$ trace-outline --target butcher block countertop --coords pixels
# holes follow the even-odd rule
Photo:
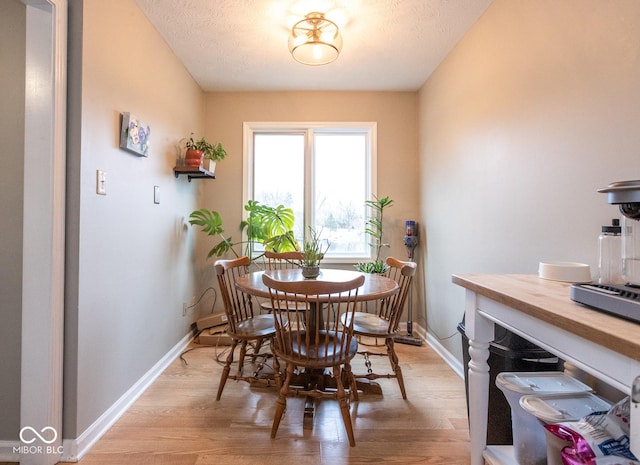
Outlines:
[[[546,280],[534,275],[455,274],[451,277],[453,283],[555,326],[640,362],[640,324],[601,312],[570,300],[570,283]]]

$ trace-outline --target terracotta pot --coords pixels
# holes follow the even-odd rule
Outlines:
[[[203,156],[203,152],[198,150],[187,150],[185,156],[185,165],[192,167],[200,167],[202,162]]]

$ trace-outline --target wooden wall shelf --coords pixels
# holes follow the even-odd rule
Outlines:
[[[176,179],[181,175],[186,175],[190,183],[192,179],[215,179],[215,176],[213,172],[206,170],[202,167],[177,166],[173,168]]]

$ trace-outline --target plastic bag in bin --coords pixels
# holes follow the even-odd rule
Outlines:
[[[613,405],[607,412],[596,412],[585,417],[578,421],[543,425],[546,429],[556,436],[573,444],[562,449],[562,460],[564,465],[640,465],[640,461],[632,453],[629,446],[630,422],[630,398],[628,397]]]

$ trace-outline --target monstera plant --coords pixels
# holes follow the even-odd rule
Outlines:
[[[211,236],[216,236],[221,240],[208,252],[207,259],[213,256],[220,257],[230,252],[239,257],[236,247],[241,247],[242,254],[251,256],[254,244],[262,244],[265,250],[280,252],[299,250],[299,245],[294,237],[293,228],[295,220],[292,209],[281,205],[274,207],[264,205],[251,199],[244,207],[248,214],[247,219],[240,222],[240,233],[246,232],[246,240],[234,241],[231,236],[227,237],[224,234],[223,222],[219,212],[204,208],[191,212],[189,221],[191,225],[201,226],[203,232]]]

